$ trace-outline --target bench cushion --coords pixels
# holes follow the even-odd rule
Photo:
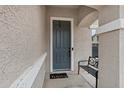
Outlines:
[[[86,71],[90,73],[90,74],[96,78],[96,73],[98,73],[98,70],[96,70],[88,66],[79,66],[82,68]]]

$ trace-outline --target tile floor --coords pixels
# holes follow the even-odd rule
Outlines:
[[[93,88],[94,85],[95,87],[95,83],[94,78],[87,73],[85,72],[84,72],[79,75],[76,74],[72,75],[68,75],[68,78],[54,79],[48,79],[44,81],[43,89],[44,88]]]

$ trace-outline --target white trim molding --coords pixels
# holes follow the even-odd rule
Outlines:
[[[53,69],[53,20],[61,20],[70,21],[71,23],[71,49],[74,48],[74,42],[73,44],[74,40],[74,37],[73,32],[74,34],[74,30],[73,26],[74,28],[73,23],[74,25],[73,20],[74,22],[73,18],[61,17],[50,17],[50,71],[51,73],[54,72]],[[74,51],[71,51],[71,71],[74,71]],[[63,72],[64,72],[64,71],[63,70]]]
[[[98,28],[97,29],[97,34],[106,33],[104,32],[109,32],[119,29],[124,28],[124,18],[120,18],[118,19],[113,21],[101,26]]]
[[[42,68],[45,61],[45,59],[47,55],[47,53],[45,53],[36,61],[38,62],[34,63],[35,64],[26,69],[22,75],[21,74],[19,78],[16,78],[18,79],[13,82],[15,83],[11,83],[13,84],[9,87],[12,88],[31,88],[36,78],[37,77],[40,70]],[[42,75],[44,75],[42,79],[44,82],[45,72],[45,68],[43,72],[42,70]]]

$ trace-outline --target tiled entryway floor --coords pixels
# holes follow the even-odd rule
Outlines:
[[[84,78],[86,77],[84,77],[80,74],[81,75],[74,74],[76,75],[68,75],[69,77],[68,78],[56,79],[51,79],[45,80],[43,87],[46,88],[92,88],[92,85],[91,87],[92,84],[89,84],[87,80]]]

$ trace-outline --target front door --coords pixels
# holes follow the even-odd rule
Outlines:
[[[70,52],[71,48],[71,21],[54,20],[53,20],[53,70],[56,71],[63,71],[70,70],[71,68],[71,50]]]

